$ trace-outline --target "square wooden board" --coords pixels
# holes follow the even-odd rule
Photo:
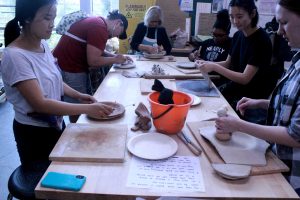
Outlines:
[[[210,144],[210,142],[200,135],[199,130],[200,127],[204,127],[212,125],[216,124],[215,123],[214,121],[199,121],[197,122],[188,122],[187,124],[192,134],[200,144],[204,152],[208,158],[211,163],[225,163],[219,155],[213,145]],[[258,175],[276,173],[284,172],[289,171],[289,169],[281,160],[276,157],[272,151],[267,151],[266,155],[267,165],[265,166],[260,166],[252,167],[251,171],[251,175]]]
[[[49,159],[53,161],[74,162],[124,162],[125,157],[127,133],[128,129],[127,125],[122,125],[114,126],[116,125],[93,124],[76,124],[72,123],[67,126],[59,140],[50,154]]]

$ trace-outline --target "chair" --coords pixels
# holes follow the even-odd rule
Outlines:
[[[49,166],[49,162],[35,162],[30,165],[25,167],[21,165],[14,170],[9,179],[8,184],[9,196],[8,194],[7,200],[11,200],[15,197],[21,200],[36,200],[34,190],[39,181],[48,167]]]

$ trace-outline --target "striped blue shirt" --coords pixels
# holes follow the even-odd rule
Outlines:
[[[287,132],[296,141],[300,142],[300,100],[299,96],[300,90],[300,51],[293,58],[293,63],[275,89],[273,93],[271,98],[270,105],[268,113],[268,125],[279,126],[283,126],[287,128]],[[300,188],[300,148],[294,148],[283,145],[278,144],[274,144],[273,149],[274,153],[290,168],[289,172],[283,174],[287,179],[290,183],[294,189]]]

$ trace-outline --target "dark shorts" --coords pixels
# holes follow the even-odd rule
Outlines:
[[[22,124],[14,120],[13,125],[14,134],[20,159],[22,165],[29,165],[36,162],[43,161],[49,161],[49,155],[57,142],[63,131],[58,131],[57,129],[48,127],[41,127]],[[63,129],[65,128],[65,124],[63,124]]]

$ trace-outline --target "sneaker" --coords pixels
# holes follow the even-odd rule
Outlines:
[[[0,90],[0,103],[2,103],[6,101],[6,95],[4,89],[4,88],[3,86]]]

